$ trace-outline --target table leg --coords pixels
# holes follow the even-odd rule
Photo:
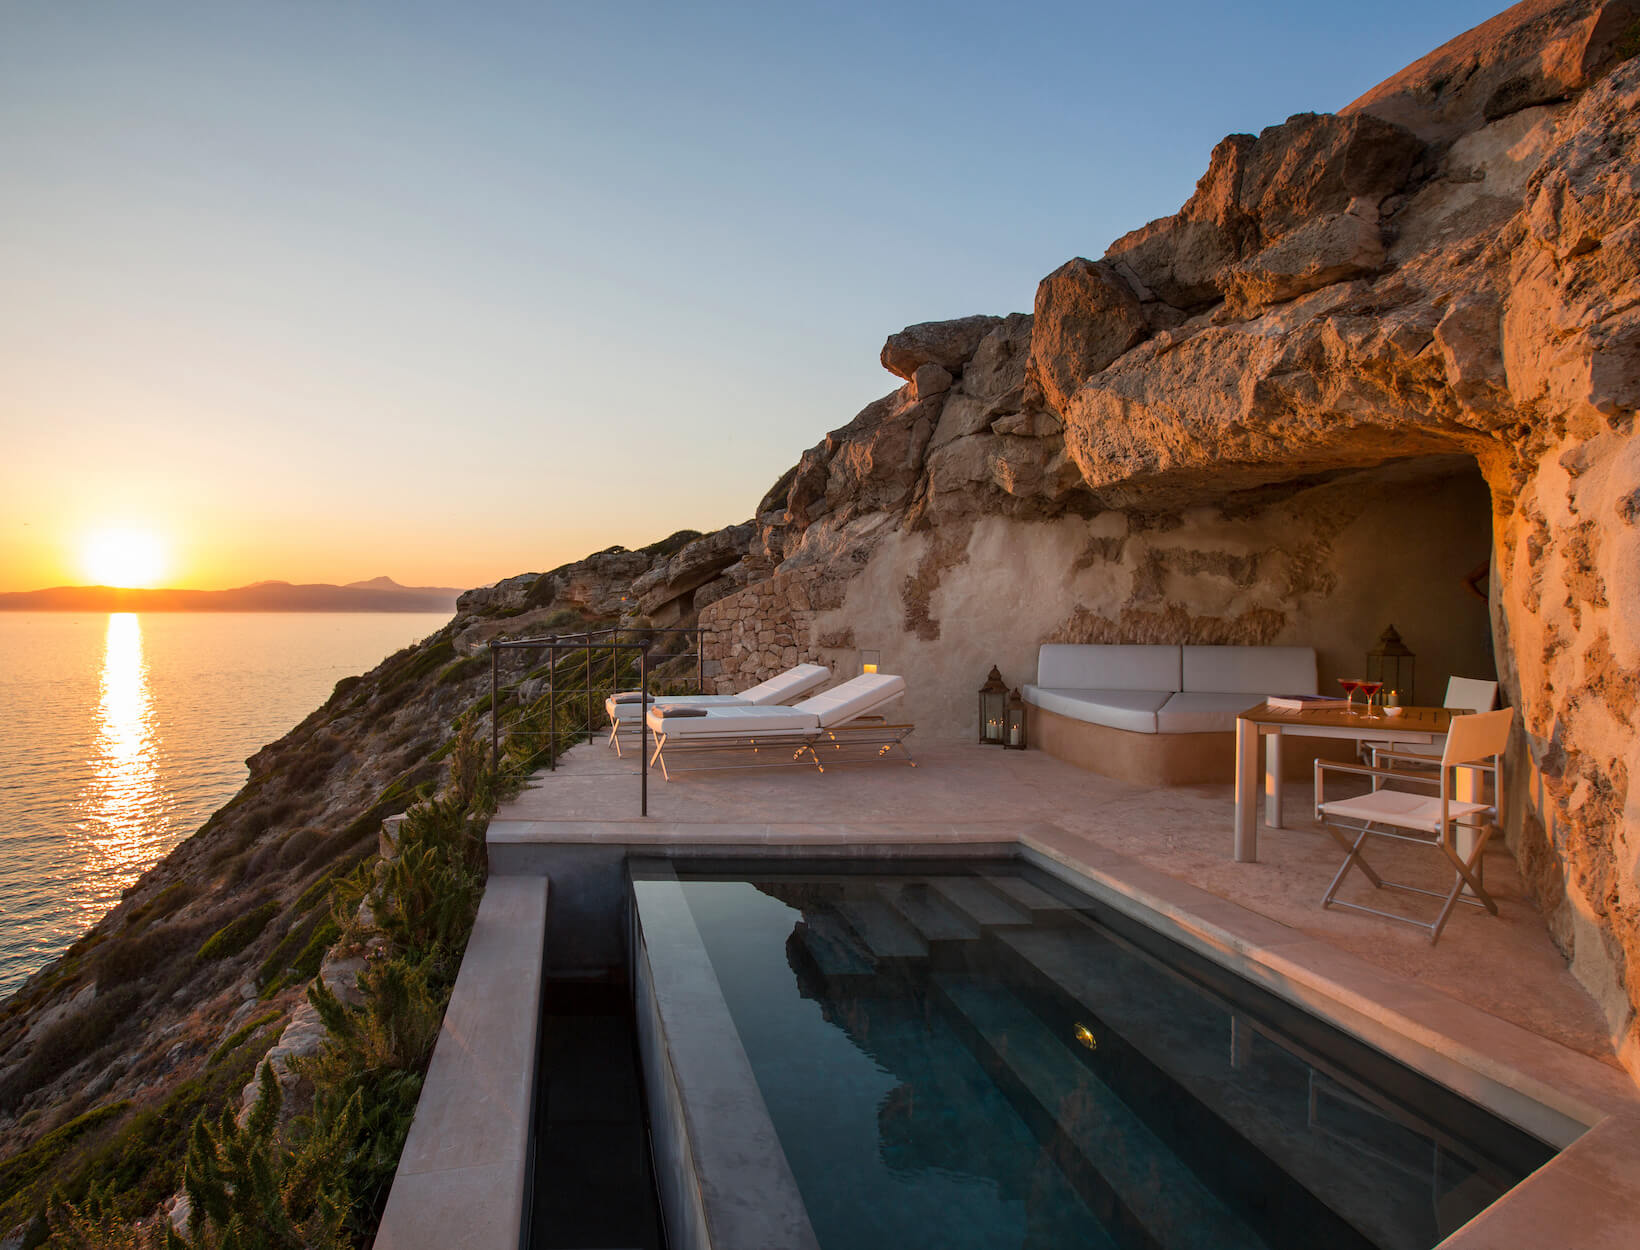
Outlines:
[[[1265,738],[1265,792],[1266,824],[1273,828],[1283,828],[1282,787],[1283,777],[1282,754],[1282,736],[1280,728],[1269,730]]]
[[[1257,862],[1257,800],[1256,783],[1260,732],[1257,725],[1245,719],[1238,719],[1236,723],[1236,744],[1234,858],[1237,862]]]

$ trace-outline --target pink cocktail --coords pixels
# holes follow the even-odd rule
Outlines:
[[[1347,710],[1353,714],[1354,710],[1353,700],[1355,692],[1361,687],[1362,683],[1360,679],[1340,678],[1338,680],[1346,695]]]
[[[1373,700],[1383,686],[1383,681],[1366,680],[1359,683],[1359,688],[1366,696],[1366,714],[1372,714]]]

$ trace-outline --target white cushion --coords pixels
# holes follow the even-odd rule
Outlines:
[[[1182,684],[1172,688],[1190,692],[1236,692],[1262,696],[1289,694],[1315,694],[1318,689],[1315,650],[1306,647],[1214,646],[1184,646],[1182,650]]]
[[[1172,697],[1173,691],[1127,690],[1096,690],[1051,688],[1027,684],[1022,690],[1023,700],[1045,710],[1082,722],[1142,733],[1157,733],[1157,711]]]
[[[1036,685],[1042,688],[1093,690],[1174,691],[1181,689],[1180,647],[1174,646],[1137,645],[1043,644],[1039,650],[1039,661]]]
[[[819,729],[819,719],[815,714],[788,707],[740,704],[724,705],[701,705],[707,707],[707,716],[664,718],[652,707],[647,717],[649,728],[656,733],[665,733],[669,739],[702,735],[803,734]],[[683,701],[678,706],[698,706]]]
[[[906,684],[902,676],[877,673],[860,675],[829,690],[810,697],[795,705],[795,709],[814,715],[821,727],[831,728],[841,725],[897,698],[905,692]]]
[[[1260,703],[1262,697],[1236,692],[1186,692],[1174,693],[1157,714],[1157,728],[1160,733],[1200,733],[1234,731],[1237,715]]]
[[[651,701],[652,706],[718,706],[745,705],[745,700],[739,695],[678,695],[674,696],[652,696]],[[605,711],[610,720],[623,723],[636,722],[642,705],[638,702],[617,703],[612,695],[605,700]]]
[[[827,666],[815,664],[800,664],[738,693],[735,697],[744,702],[756,705],[771,705],[788,703],[805,695],[823,685],[833,674]]]

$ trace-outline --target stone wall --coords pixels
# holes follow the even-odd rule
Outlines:
[[[704,672],[709,689],[727,694],[758,683],[796,664],[822,662],[821,638],[814,626],[818,608],[837,606],[841,592],[834,580],[816,569],[779,574],[702,608],[698,619],[703,631]]]
[[[1491,538],[1487,491],[1478,474],[1442,460],[1350,475],[1261,503],[1193,508],[1161,518],[1118,512],[1033,522],[993,516],[933,531],[900,532],[881,541],[836,608],[813,613],[811,652],[844,672],[855,668],[860,647],[880,650],[884,670],[908,677],[907,712],[925,738],[965,739],[977,732],[975,693],[994,663],[1013,687],[1034,680],[1037,647],[1044,641],[1316,646],[1323,687],[1336,689],[1336,677],[1358,675],[1385,625],[1394,623],[1418,656],[1418,698],[1438,702],[1448,675],[1494,676],[1487,603],[1471,586],[1477,576],[1483,589]]]

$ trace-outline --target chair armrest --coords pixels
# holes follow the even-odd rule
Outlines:
[[[1418,761],[1430,766],[1439,768],[1442,762],[1440,756],[1426,755],[1410,752],[1398,752],[1380,748],[1375,750],[1374,758],[1392,760],[1397,759]],[[1496,770],[1493,764],[1473,761],[1455,766],[1476,769],[1489,772]]]

